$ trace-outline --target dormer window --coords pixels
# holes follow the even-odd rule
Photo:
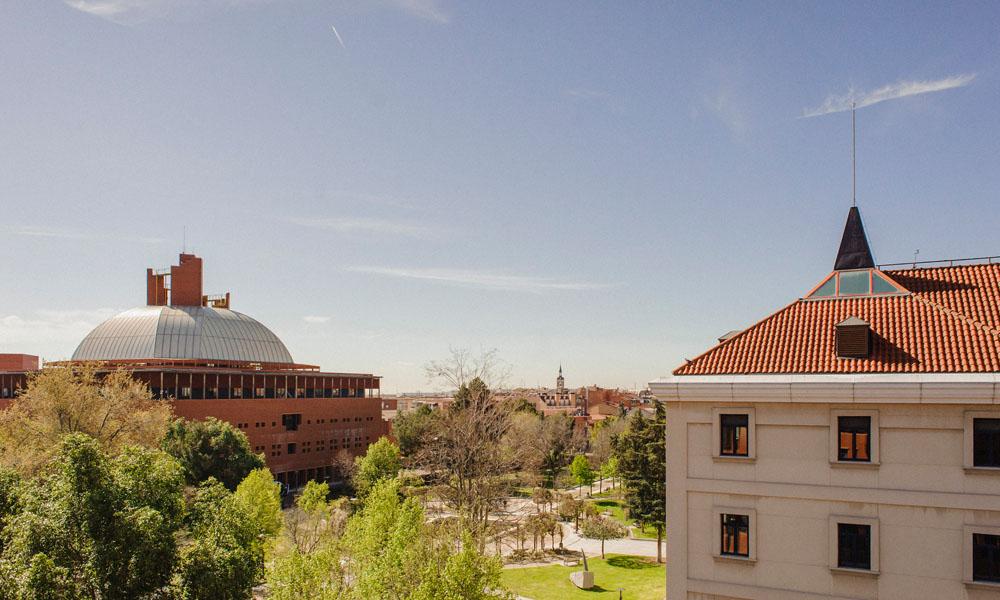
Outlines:
[[[856,317],[850,317],[836,325],[836,349],[838,358],[866,358],[870,355],[871,347],[871,331],[869,323]]]
[[[864,269],[860,270],[840,271],[834,272],[810,293],[805,298],[810,299],[830,299],[840,297],[849,297],[891,295],[907,294],[907,290],[894,283],[878,269]]]

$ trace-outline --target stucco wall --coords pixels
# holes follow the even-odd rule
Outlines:
[[[896,404],[865,404],[863,409],[879,411],[879,466],[830,464],[831,409],[851,408],[851,404],[668,402],[668,510],[667,521],[668,599],[753,598],[780,600],[784,598],[980,599],[1000,597],[1000,590],[973,589],[963,583],[964,527],[970,524],[1000,526],[1000,473],[967,472],[963,463],[965,410],[982,408],[957,405]],[[830,569],[830,516],[841,515],[877,518],[879,535],[879,576],[838,573]],[[736,462],[713,458],[712,408],[721,406],[753,407],[756,421],[756,460]],[[754,509],[756,517],[756,562],[746,563],[713,557],[715,506]]]

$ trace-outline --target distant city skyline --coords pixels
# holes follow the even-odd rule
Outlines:
[[[858,106],[858,200],[877,262],[942,259],[999,254],[1000,130],[1000,6],[875,5],[862,13],[839,5],[587,5],[565,2],[472,5],[444,0],[380,0],[345,4],[282,0],[76,0],[40,2],[16,1],[0,5],[0,79],[8,93],[0,95],[0,198],[5,212],[0,235],[6,293],[0,296],[0,352],[27,352],[52,360],[68,358],[89,329],[120,311],[143,304],[145,267],[173,264],[183,246],[204,258],[206,292],[233,291],[233,308],[258,319],[282,338],[295,359],[331,370],[376,372],[386,393],[441,389],[424,378],[423,365],[457,347],[495,349],[512,367],[511,385],[550,386],[561,363],[569,386],[639,387],[708,349],[725,331],[743,329],[806,293],[830,272],[851,199],[851,101]]]

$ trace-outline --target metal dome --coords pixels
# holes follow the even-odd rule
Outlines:
[[[180,360],[203,360],[290,364],[294,362],[285,345],[273,332],[257,321],[241,313],[232,310],[197,306],[144,306],[123,312],[103,322],[84,338],[73,354],[72,361],[173,359]]]

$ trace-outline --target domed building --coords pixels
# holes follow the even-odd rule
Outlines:
[[[311,479],[328,480],[336,478],[335,457],[339,454],[362,455],[370,444],[388,431],[381,418],[380,378],[370,373],[343,373],[321,372],[318,366],[296,363],[280,338],[261,322],[230,308],[230,294],[213,296],[202,294],[202,260],[193,254],[181,254],[179,264],[163,270],[147,269],[147,304],[121,313],[100,324],[81,341],[67,364],[96,363],[103,369],[124,368],[149,386],[154,395],[173,403],[176,415],[189,419],[219,418],[244,431],[255,451],[264,455],[277,480],[294,489]],[[13,373],[0,373],[4,396],[11,397],[18,386],[23,387],[23,372],[16,382]]]

